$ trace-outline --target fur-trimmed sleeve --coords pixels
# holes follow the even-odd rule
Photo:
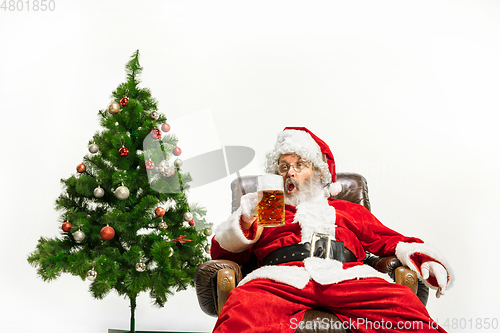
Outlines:
[[[401,242],[412,243],[423,243],[423,241],[418,238],[405,236],[391,229],[384,225],[369,211],[364,207],[360,205],[350,204],[347,211],[348,213],[345,220],[350,230],[355,233],[362,245],[364,250],[379,256],[386,256],[395,255],[395,251],[397,244]]]
[[[350,204],[345,206],[348,208],[343,210],[349,214],[344,213],[346,222],[350,230],[354,232],[360,241],[364,249],[379,256],[384,256],[395,255],[403,264],[416,272],[419,278],[429,287],[435,289],[438,287],[437,282],[434,276],[430,276],[427,280],[423,280],[421,272],[421,265],[425,262],[430,261],[434,261],[443,265],[447,271],[448,275],[448,287],[452,286],[454,279],[454,275],[449,264],[444,257],[435,249],[418,238],[405,236],[385,226],[370,212],[362,206]]]
[[[232,260],[240,264],[242,264],[248,260],[252,245],[256,243],[254,227],[249,230],[242,229],[240,224],[241,208],[239,208],[225,221],[215,227],[215,235],[212,239],[211,254],[212,259],[225,259]],[[253,226],[256,227],[256,222]]]
[[[407,266],[411,269],[416,272],[420,280],[422,280],[426,286],[433,289],[437,289],[438,285],[434,276],[430,276],[427,280],[423,280],[422,276],[421,267],[422,264],[429,261],[434,261],[439,263],[444,266],[448,274],[448,287],[452,286],[455,277],[451,268],[444,256],[436,249],[430,245],[423,243],[412,243],[400,242],[396,247],[396,257],[400,260],[403,265]]]

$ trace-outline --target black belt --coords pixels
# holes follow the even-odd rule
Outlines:
[[[264,265],[275,265],[295,261],[301,261],[312,256],[316,257],[325,258],[327,239],[323,238],[316,241],[315,246],[314,253],[311,255],[311,243],[308,242],[300,244],[295,244],[282,247],[268,254],[264,259],[262,263]],[[357,261],[356,256],[348,249],[344,245],[342,241],[337,241],[331,240],[331,243],[329,259],[333,259],[342,262],[353,262]]]

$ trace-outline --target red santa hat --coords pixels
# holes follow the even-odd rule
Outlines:
[[[269,173],[277,173],[278,169],[278,161],[280,156],[284,154],[297,154],[303,159],[309,161],[320,170],[322,183],[326,186],[329,186],[329,193],[334,196],[341,192],[342,186],[336,182],[335,162],[332,152],[326,143],[315,135],[305,127],[286,127],[283,132],[279,133],[277,141],[273,150],[267,153],[265,164],[265,171]]]

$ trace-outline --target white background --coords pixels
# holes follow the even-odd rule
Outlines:
[[[144,69],[142,81],[159,101],[159,109],[172,123],[186,157],[199,149],[205,152],[223,145],[243,145],[256,149],[256,160],[243,173],[259,172],[265,152],[273,146],[277,133],[287,126],[306,126],[330,145],[340,171],[361,172],[368,180],[373,213],[389,227],[434,244],[446,255],[457,276],[456,284],[438,301],[432,294],[427,307],[433,318],[442,323],[463,319],[475,323],[485,317],[500,319],[498,245],[499,222],[498,125],[500,78],[500,2],[471,0],[453,1],[70,1],[56,0],[54,12],[0,10],[0,122],[2,149],[0,207],[1,284],[0,319],[2,332],[107,332],[108,328],[128,329],[129,317],[128,301],[112,293],[103,300],[94,300],[88,292],[88,282],[66,274],[50,284],[41,281],[26,260],[40,236],[53,237],[59,234],[58,216],[53,205],[61,190],[59,179],[69,177],[87,153],[87,142],[99,128],[97,112],[107,106],[111,92],[125,79],[124,66],[136,48],[140,50]],[[147,294],[140,295],[137,313],[137,330],[211,331],[216,320],[201,313],[193,290],[177,293],[162,310],[153,307]],[[209,221],[217,223],[229,216],[229,183],[233,176],[192,191],[190,199],[207,206]],[[196,121],[195,112],[209,109],[212,122]],[[473,328],[461,330],[449,328],[450,332],[486,331]]]

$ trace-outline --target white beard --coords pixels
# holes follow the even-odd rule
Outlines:
[[[289,194],[285,191],[285,204],[289,205],[296,206],[301,203],[309,200],[318,196],[323,193],[328,198],[327,190],[324,189],[320,179],[320,175],[314,175],[314,176],[300,184],[293,192]]]

